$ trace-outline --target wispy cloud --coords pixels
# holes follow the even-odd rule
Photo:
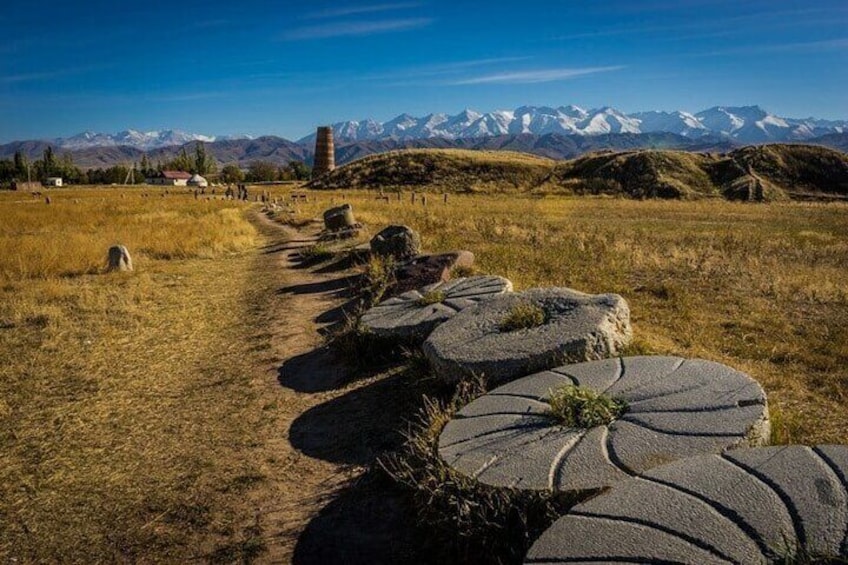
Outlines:
[[[533,84],[560,81],[566,80],[586,75],[619,70],[625,68],[622,66],[610,66],[606,67],[572,68],[560,68],[536,70],[505,72],[467,78],[447,83],[453,85],[509,84]]]
[[[371,21],[355,21],[303,27],[285,33],[281,36],[281,40],[290,41],[311,40],[337,37],[368,36],[377,34],[404,31],[424,27],[432,23],[433,18],[407,18],[405,19],[395,19]]]
[[[775,53],[814,53],[819,52],[848,50],[848,38],[838,38],[836,39],[815,41],[809,42],[800,42],[777,44],[745,46],[741,47],[695,54],[694,56],[703,57],[733,55],[762,54]]]
[[[344,7],[346,8],[331,9],[304,14],[303,19],[324,19],[337,18],[355,15],[369,14],[416,8],[421,6],[422,2],[404,2],[400,3],[389,3]]]
[[[552,37],[553,41],[562,40],[589,39],[620,36],[665,33],[702,31],[711,36],[717,32],[728,34],[734,33],[739,34],[751,32],[751,26],[772,29],[779,27],[796,27],[804,25],[843,25],[848,12],[817,8],[776,11],[770,10],[714,19],[705,18],[696,22],[655,25],[643,25],[627,27],[606,28]],[[655,37],[651,39],[670,39],[666,36]],[[688,37],[694,37],[691,33]]]
[[[92,65],[83,67],[61,69],[59,70],[24,73],[10,75],[0,76],[0,83],[5,84],[12,84],[28,82],[35,82],[49,80],[69,76],[88,73],[97,71],[112,67],[112,65]]]

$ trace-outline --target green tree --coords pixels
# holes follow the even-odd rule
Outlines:
[[[21,179],[27,179],[28,172],[29,168],[29,161],[26,155],[25,155],[20,151],[16,151],[14,155],[14,162],[15,172],[16,178]]]
[[[51,146],[49,144],[43,153],[42,168],[42,173],[44,177],[54,176],[56,173],[57,164],[55,155]]]
[[[300,161],[291,161],[288,165],[288,169],[291,175],[294,180],[309,180],[311,173],[311,169],[304,163]]]
[[[229,164],[224,166],[221,172],[221,180],[229,184],[234,184],[242,182],[245,178],[243,171],[235,164]]]
[[[251,163],[249,169],[247,179],[254,182],[264,182],[277,180],[277,173],[278,173],[276,165],[272,162],[259,160]]]
[[[146,154],[143,154],[141,159],[140,166],[140,172],[143,177],[151,177],[155,174],[155,170],[152,166]]]
[[[201,175],[207,175],[207,158],[205,146],[201,141],[197,141],[195,147],[194,172]]]
[[[190,159],[184,146],[178,156],[172,160],[165,163],[165,170],[176,170],[188,172],[194,170],[194,162]]]
[[[16,169],[15,164],[13,160],[3,159],[5,160],[0,160],[0,183],[6,183],[11,181],[15,179],[16,175]]]

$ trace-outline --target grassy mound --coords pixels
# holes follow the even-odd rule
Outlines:
[[[350,188],[391,188],[403,187],[451,192],[491,192],[524,191],[537,187],[547,179],[555,164],[552,160],[516,152],[424,149],[385,152],[358,160],[310,182],[309,187],[319,189]]]
[[[820,198],[848,198],[848,155],[828,148],[813,146],[776,144],[745,147],[723,155],[666,151],[647,151],[595,154],[557,165],[552,177],[553,183],[573,194],[592,194],[623,195],[641,199],[652,198],[692,199],[721,196],[733,200],[773,201],[778,200]]]
[[[639,151],[636,152],[596,154],[563,163],[556,168],[554,175],[558,185],[575,194],[595,194],[624,195],[636,198],[672,198],[685,199],[706,196],[716,196],[721,194],[704,168],[716,158],[704,154],[668,151]]]
[[[408,189],[444,192],[557,192],[619,196],[638,198],[695,199],[721,197],[733,200],[773,201],[791,199],[848,199],[848,155],[828,148],[808,145],[775,144],[746,147],[724,154],[655,150],[595,153],[575,160],[557,162],[527,154],[504,151],[486,151],[423,149],[397,151],[366,157],[312,181],[309,186],[318,189],[356,188]]]
[[[765,145],[746,147],[735,151],[729,155],[736,162],[747,169],[753,170],[760,179],[781,189],[791,198],[840,197],[848,197],[848,154],[824,147],[805,145]]]

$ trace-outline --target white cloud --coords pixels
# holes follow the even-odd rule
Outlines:
[[[577,77],[592,74],[619,70],[625,68],[621,66],[609,66],[607,67],[572,68],[562,68],[522,71],[505,72],[474,77],[454,81],[448,84],[457,85],[500,84],[533,84],[566,80]]]
[[[398,19],[371,21],[343,22],[298,28],[285,33],[280,38],[289,41],[323,39],[337,37],[366,36],[385,33],[409,30],[427,26],[433,22],[433,18],[408,18],[404,19]]]
[[[354,15],[358,15],[400,10],[420,7],[423,4],[419,2],[405,2],[403,3],[390,3],[345,7],[347,8],[330,9],[306,14],[302,19],[325,19],[342,17]]]

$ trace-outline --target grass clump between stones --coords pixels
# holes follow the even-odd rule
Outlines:
[[[623,414],[627,409],[627,403],[620,399],[612,398],[596,392],[588,388],[571,385],[568,385],[551,391],[549,401],[551,406],[550,415],[561,424],[568,427],[588,429],[594,427],[611,423]]]
[[[451,399],[443,401],[424,396],[424,405],[410,430],[405,433],[406,440],[401,449],[381,456],[376,465],[410,495],[420,523],[428,532],[437,562],[478,563],[520,563],[533,541],[572,506],[584,499],[585,495],[489,487],[455,471],[438,454],[438,441],[443,428],[460,408],[485,392],[485,382],[480,379],[462,382]]]
[[[519,302],[513,306],[499,324],[499,328],[501,332],[510,332],[525,329],[531,329],[543,325],[546,320],[546,315],[544,310],[539,306],[530,302]]]
[[[431,291],[422,295],[417,301],[418,305],[425,306],[440,303],[445,300],[445,293],[441,291]]]

